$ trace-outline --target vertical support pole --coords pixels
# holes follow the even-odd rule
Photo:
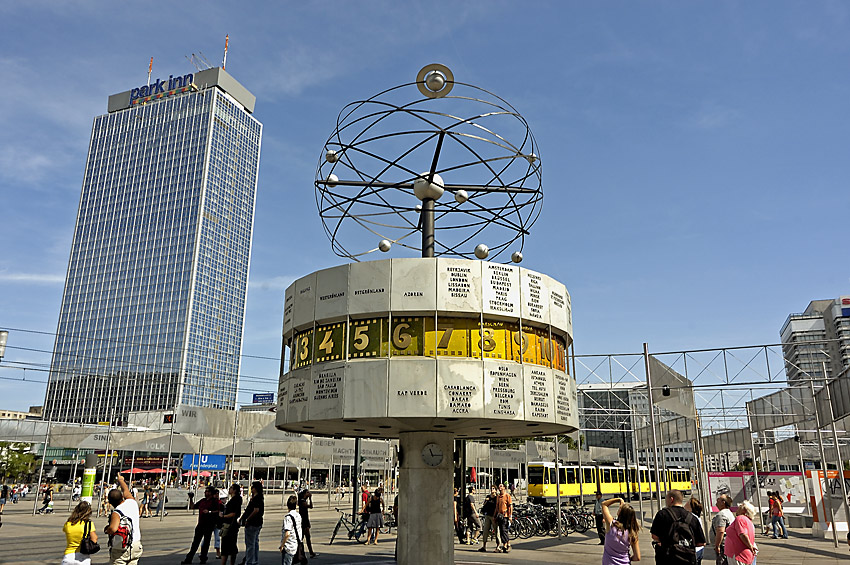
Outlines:
[[[756,452],[754,442],[752,436],[752,431],[750,423],[750,411],[749,407],[746,403],[745,406],[748,422],[747,430],[750,438],[751,444],[753,464],[754,480],[756,496],[756,505],[759,515],[761,530],[763,533],[765,528],[763,511],[761,505],[761,496],[757,462],[756,457]]]
[[[625,466],[625,472],[626,494],[627,500],[631,502],[631,479],[629,471],[629,456],[627,443],[626,439],[627,433],[627,427],[625,421],[622,426],[623,430],[623,446]]]
[[[71,482],[74,486],[76,482],[76,477],[77,467],[79,459],[79,447],[75,451],[75,459],[74,463],[71,478]],[[72,500],[74,487],[72,485],[72,491],[69,497],[69,502],[68,509],[70,512],[72,505]]]
[[[645,364],[646,380],[647,384],[648,402],[650,414],[650,424],[652,432],[653,447],[653,451],[656,475],[656,494],[659,511],[662,506],[661,493],[659,480],[660,468],[658,454],[658,443],[656,429],[655,415],[653,405],[653,397],[652,390],[651,373],[648,348],[648,343],[643,343],[643,352]]]
[[[638,492],[639,509],[641,518],[640,519],[641,525],[644,518],[644,514],[642,490],[642,480],[639,455],[636,447],[635,424],[631,402],[629,402],[629,426],[632,431],[632,445],[633,455],[635,462],[636,472],[635,474]]]
[[[824,475],[825,496],[823,497],[825,509],[828,514],[832,528],[834,547],[838,547],[837,533],[835,523],[835,513],[832,504],[831,497],[828,492],[828,476],[826,460],[822,437],[820,432],[821,426],[820,416],[817,407],[817,402],[814,402],[814,408],[816,424],[816,430],[818,438],[818,443],[821,460],[821,465]],[[810,388],[814,400],[815,397],[814,380],[810,378]]]
[[[359,510],[358,505],[358,501],[360,492],[360,467],[361,445],[361,438],[357,437],[355,440],[355,448],[352,478],[352,520],[356,521],[356,517]]]
[[[333,487],[334,483],[334,469],[333,454],[332,452],[331,459],[328,474],[328,480],[326,481],[327,487],[328,507],[329,511],[331,507],[331,491]]]
[[[114,410],[111,418],[110,416],[107,433],[106,446],[103,462],[103,466],[101,476],[101,480],[98,504],[97,505],[97,516],[100,517],[102,505],[102,500],[105,493],[104,489],[107,471],[107,457],[109,457],[110,451],[111,429],[114,416]],[[46,445],[45,447],[45,455],[46,453]]]
[[[43,476],[44,464],[47,454],[51,424],[50,414],[48,414],[48,419],[45,433],[44,444],[41,461],[39,469],[39,476],[37,486],[38,490],[34,493],[33,510],[32,512],[33,516],[36,514],[39,498],[41,494],[40,490]]]
[[[561,539],[563,530],[562,525],[560,483],[560,469],[561,467],[558,449],[558,436],[555,434],[554,441],[554,448],[555,450],[554,455],[556,482],[556,501],[557,509],[558,539]]]
[[[133,481],[135,466],[134,468],[136,450],[134,449],[132,452],[131,456],[130,477],[130,484],[132,485]]]
[[[165,499],[167,495],[168,483],[170,476],[170,468],[172,453],[174,429],[174,421],[176,418],[176,413],[176,408],[172,417],[169,438],[169,444],[166,463],[163,467],[166,471],[164,475],[164,483],[162,495],[162,510],[160,513],[160,521],[164,520],[165,510]]]
[[[829,382],[826,378],[826,364],[822,361],[824,376],[825,380],[824,385],[827,401],[830,411],[831,428],[836,454],[838,479],[840,483],[842,491],[846,522],[850,529],[850,506],[848,506],[848,493],[844,476],[844,466],[841,454],[835,422],[835,416],[831,401],[831,391],[829,387]]]
[[[234,475],[236,443],[238,426],[238,420],[239,410],[234,409],[234,430],[233,434],[231,454],[230,465],[230,483],[232,484],[234,481],[233,475]]]
[[[310,489],[311,479],[312,473],[313,451],[313,437],[311,434],[310,439],[310,443],[308,464],[307,471],[306,488]]]
[[[460,475],[460,490],[461,512],[462,513],[464,506],[463,502],[467,494],[466,469],[466,441],[462,439],[457,440],[459,451]],[[459,521],[462,521],[463,516],[459,516]]]
[[[253,482],[254,478],[254,442],[252,439],[250,443],[249,465],[248,482],[248,487]]]
[[[801,445],[801,438],[799,435],[799,430],[797,425],[795,425],[797,443],[798,447],[798,453],[799,457],[801,478],[803,486],[806,512],[808,513],[812,513],[810,505],[808,489],[805,472],[805,468]]]
[[[584,506],[584,496],[583,489],[584,479],[582,459],[581,432],[579,428],[578,437],[578,450],[577,452],[579,480],[580,506]]]

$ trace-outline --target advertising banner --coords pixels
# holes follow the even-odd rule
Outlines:
[[[81,500],[91,503],[93,499],[93,493],[96,476],[96,468],[84,468],[81,496]]]
[[[835,526],[839,532],[847,531],[846,510],[841,483],[843,478],[846,486],[850,489],[850,471],[843,471],[843,477],[839,478],[838,470],[828,470],[825,478],[823,470],[807,470],[805,473],[809,484],[813,521],[812,534],[826,537],[833,526],[829,512],[830,506],[834,516]],[[829,502],[829,508],[826,502],[827,498]]]
[[[731,472],[709,472],[708,477],[712,508],[713,513],[717,511],[715,504],[717,497],[722,494],[728,495],[732,497],[734,508],[744,500],[748,500],[758,508],[768,509],[768,492],[779,492],[783,502],[783,510],[787,513],[802,513],[805,509],[805,491],[801,474],[796,472],[786,472],[758,473],[761,498],[757,501],[757,492],[754,473],[750,471],[733,471]]]

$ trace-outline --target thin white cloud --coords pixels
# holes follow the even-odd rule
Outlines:
[[[740,113],[735,109],[715,103],[706,103],[695,113],[686,120],[686,124],[690,127],[705,130],[713,130],[727,127],[739,121],[741,117]]]
[[[248,285],[250,289],[254,289],[267,291],[272,290],[276,291],[285,290],[295,279],[295,277],[287,276],[278,276],[269,278],[251,277],[250,276]]]
[[[55,274],[21,273],[0,272],[0,281],[4,282],[19,283],[50,284],[63,284],[65,281],[65,275]]]

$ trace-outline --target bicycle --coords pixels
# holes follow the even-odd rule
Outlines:
[[[355,522],[349,518],[346,512],[337,508],[334,509],[340,513],[340,517],[333,531],[329,544],[330,546],[332,544],[340,529],[344,525],[348,533],[348,538],[350,541],[353,537],[358,543],[364,544],[367,540],[365,535],[367,522],[361,518],[359,522]]]
[[[378,529],[381,534],[390,534],[392,528],[397,528],[397,522],[395,517],[392,512],[388,511],[383,513],[383,520],[384,526]]]

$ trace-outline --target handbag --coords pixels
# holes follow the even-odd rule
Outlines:
[[[293,558],[293,564],[298,565],[307,565],[309,562],[306,556],[303,542],[298,534],[298,530],[297,525],[294,520],[291,516],[289,516],[293,521],[293,529],[295,533],[296,537],[297,544],[297,548]]]
[[[92,555],[101,550],[99,543],[93,541],[89,538],[92,526],[92,522],[87,520],[84,529],[84,533],[79,546],[79,553],[87,555]]]

